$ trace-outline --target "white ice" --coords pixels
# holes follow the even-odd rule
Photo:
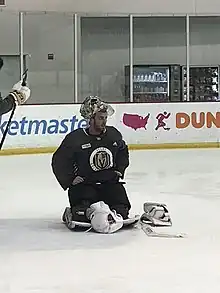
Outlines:
[[[141,230],[135,229],[116,233],[111,235],[90,234],[70,232],[61,222],[61,216],[65,207],[68,203],[67,195],[59,186],[51,172],[51,155],[33,155],[0,157],[0,293],[136,293],[208,293],[209,291],[220,292],[220,150],[216,149],[196,150],[171,150],[135,151],[131,152],[131,164],[126,176],[127,183],[126,187],[132,203],[132,213],[142,213],[143,202],[151,200],[166,203],[170,211],[173,222],[172,231],[188,233],[186,239],[167,239],[149,238]]]

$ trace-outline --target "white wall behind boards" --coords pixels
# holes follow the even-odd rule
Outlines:
[[[6,0],[7,8],[11,10],[40,11],[44,11],[48,10],[53,11],[81,12],[94,13],[108,13],[112,12],[117,13],[182,13],[220,13],[220,0],[184,0],[186,1],[178,0],[165,0],[167,1],[159,0],[138,0],[134,1],[120,0],[95,0],[91,1],[87,0],[49,0],[45,1],[39,0]]]

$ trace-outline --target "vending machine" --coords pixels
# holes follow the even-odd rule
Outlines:
[[[181,101],[182,93],[182,71],[180,65],[133,65],[133,98],[134,102],[162,102],[177,101]],[[130,93],[130,66],[125,66],[125,93],[126,101],[129,101]]]
[[[217,66],[190,66],[189,71],[189,100],[197,102],[202,101],[202,102],[207,101],[219,101],[219,65],[215,65]],[[182,67],[183,83],[183,87],[182,85],[183,93],[183,100],[186,101],[187,99],[187,71],[185,66]]]

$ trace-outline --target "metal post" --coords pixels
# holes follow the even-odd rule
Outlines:
[[[190,71],[189,73],[190,65],[190,48],[189,33],[190,31],[189,26],[190,18],[189,20],[189,16],[187,13],[186,18],[186,63],[187,79],[187,101],[190,101],[190,75],[189,77]]]
[[[23,27],[23,12],[20,12],[19,15],[19,46],[20,62],[20,80],[21,80],[23,75],[24,69],[24,44]]]
[[[130,54],[129,55],[130,73],[130,101],[132,104],[133,100],[133,15],[130,15],[130,22],[129,20],[130,26],[130,30],[129,34],[130,38],[129,51]]]
[[[74,102],[77,103],[78,103],[78,15],[76,14],[74,14]]]

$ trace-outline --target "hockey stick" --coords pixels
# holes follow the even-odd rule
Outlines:
[[[186,236],[185,234],[179,233],[171,233],[157,232],[150,227],[151,226],[145,225],[141,225],[141,228],[146,235],[150,237],[167,238],[185,238]]]
[[[151,225],[147,224],[144,223],[140,221],[140,223],[139,221],[140,227],[145,234],[150,237],[167,238],[185,238],[186,236],[186,234],[180,233],[170,233],[158,232],[153,229]]]
[[[11,123],[13,117],[16,109],[16,104],[14,104],[12,111],[10,116],[5,130],[3,134],[3,136],[0,143],[0,150],[2,150],[3,145],[7,134]],[[26,86],[27,82],[27,74],[28,70],[27,68],[23,74],[22,85],[22,86]]]

